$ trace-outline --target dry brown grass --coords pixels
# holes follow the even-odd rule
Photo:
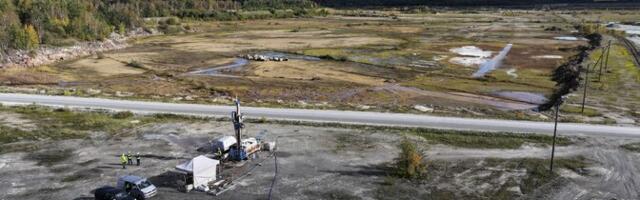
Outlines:
[[[140,74],[145,72],[145,70],[140,69],[127,66],[125,62],[122,62],[117,60],[105,58],[106,59],[84,58],[86,59],[81,59],[69,64],[70,67],[74,69],[87,70],[94,71],[96,75],[105,76],[109,76],[125,74]]]
[[[356,83],[364,85],[377,86],[384,84],[384,79],[344,72],[335,67],[335,63],[329,62],[303,61],[304,60],[293,60],[286,62],[259,62],[254,64],[255,67],[252,72],[259,77],[278,78],[301,80],[310,80],[314,79],[333,80]]]

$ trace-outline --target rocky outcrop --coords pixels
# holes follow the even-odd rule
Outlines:
[[[149,32],[145,31],[141,28],[128,32],[128,36],[122,36],[113,32],[108,38],[101,41],[79,42],[72,46],[59,47],[43,46],[33,51],[21,50],[8,50],[4,52],[0,52],[0,68],[17,67],[29,67],[49,64],[60,61],[94,54],[98,52],[120,49],[128,47],[127,40],[133,37],[147,36],[157,34],[157,32]]]

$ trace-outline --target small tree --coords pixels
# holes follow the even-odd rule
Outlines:
[[[118,33],[123,36],[126,34],[126,25],[125,27],[124,23],[120,23],[118,26]]]
[[[26,34],[27,44],[27,49],[31,49],[30,50],[38,48],[40,43],[39,36],[39,35],[35,28],[31,25],[28,25],[24,27],[24,33]]]
[[[399,156],[396,161],[396,167],[398,176],[406,178],[416,178],[422,175],[426,165],[422,164],[423,156],[418,150],[415,144],[408,139],[404,139],[400,145],[401,151]]]

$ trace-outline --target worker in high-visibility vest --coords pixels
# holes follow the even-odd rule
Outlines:
[[[129,151],[127,155],[128,163],[129,165],[133,165],[133,157],[130,151]]]
[[[120,158],[121,160],[121,162],[123,169],[126,169],[126,166],[128,162],[128,160],[127,156],[123,153]]]

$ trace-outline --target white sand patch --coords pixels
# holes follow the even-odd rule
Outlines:
[[[450,51],[464,57],[454,57],[448,60],[452,63],[469,67],[473,67],[478,66],[489,61],[489,57],[492,55],[492,51],[485,51],[475,46],[462,46],[464,47],[450,49]]]
[[[557,37],[554,37],[554,39],[558,40],[569,41],[573,41],[584,40],[584,38],[580,38],[572,36],[561,36]]]
[[[489,59],[481,57],[454,57],[450,59],[449,62],[469,67],[476,66],[480,65],[488,61],[489,61]]]
[[[450,53],[451,52],[464,56],[469,56],[486,58],[491,56],[493,52],[489,51],[485,51],[475,46],[462,46],[464,47],[450,49]]]
[[[507,69],[506,74],[514,78],[518,78],[518,75],[516,73],[517,70],[514,68],[508,70]]]
[[[563,59],[563,56],[557,55],[539,55],[537,56],[533,56],[530,58],[537,59]]]

